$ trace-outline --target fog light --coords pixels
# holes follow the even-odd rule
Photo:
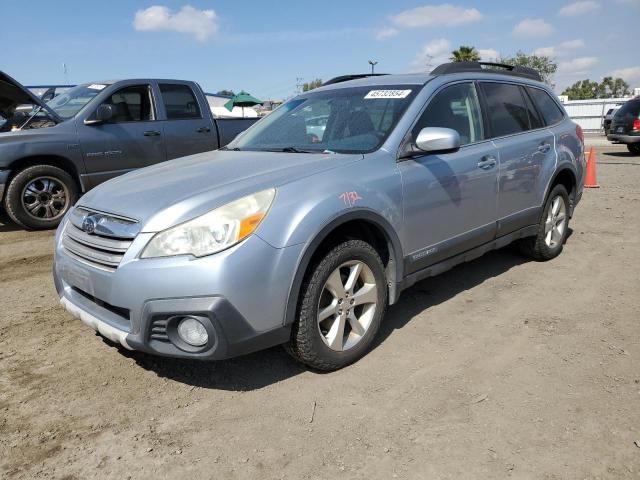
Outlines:
[[[179,322],[177,329],[178,334],[181,340],[192,346],[198,347],[205,345],[208,341],[208,334],[204,325],[194,318],[190,317],[186,317]]]

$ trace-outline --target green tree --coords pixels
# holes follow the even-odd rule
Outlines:
[[[598,94],[599,85],[597,82],[586,79],[575,82],[573,85],[572,85],[564,90],[562,94],[568,96],[570,100],[584,100],[593,99],[597,98]]]
[[[457,50],[451,51],[452,55],[449,59],[453,62],[463,62],[480,61],[481,58],[479,52],[472,46],[467,46],[461,45]]]
[[[321,79],[317,78],[310,82],[304,83],[302,87],[303,92],[306,92],[314,89],[320,87],[323,83]]]
[[[233,90],[231,90],[224,89],[216,93],[219,95],[232,96],[236,95],[235,94]]]
[[[623,97],[630,94],[630,89],[629,85],[621,78],[615,78],[608,76],[603,78],[602,82],[598,85],[597,92],[597,98],[614,98]]]
[[[558,68],[556,63],[549,56],[535,55],[529,55],[519,50],[514,57],[504,57],[500,58],[499,63],[510,65],[528,67],[538,71],[544,82],[553,87],[555,87],[551,80]]]

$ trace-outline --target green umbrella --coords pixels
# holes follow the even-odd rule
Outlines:
[[[243,118],[244,116],[244,107],[249,107],[264,103],[262,101],[254,97],[247,92],[243,90],[237,94],[232,97],[228,102],[224,104],[224,107],[231,112],[235,106],[242,107]]]

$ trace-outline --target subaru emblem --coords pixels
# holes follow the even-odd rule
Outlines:
[[[96,225],[96,223],[94,219],[88,216],[83,219],[83,220],[81,228],[83,232],[89,233],[89,234],[94,232]]]

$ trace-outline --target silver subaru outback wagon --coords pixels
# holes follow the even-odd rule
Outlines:
[[[222,359],[281,344],[297,359],[315,369],[334,371],[364,356],[378,331],[388,305],[396,302],[402,290],[420,280],[513,242],[535,260],[549,260],[559,255],[567,238],[569,221],[581,196],[585,165],[582,133],[534,71],[519,67],[490,67],[477,63],[443,64],[428,75],[387,75],[337,82],[297,96],[247,130],[225,148],[145,168],[112,180],[87,193],[63,220],[56,235],[54,279],[63,307],[102,335],[126,348],[166,356],[200,359]]]

